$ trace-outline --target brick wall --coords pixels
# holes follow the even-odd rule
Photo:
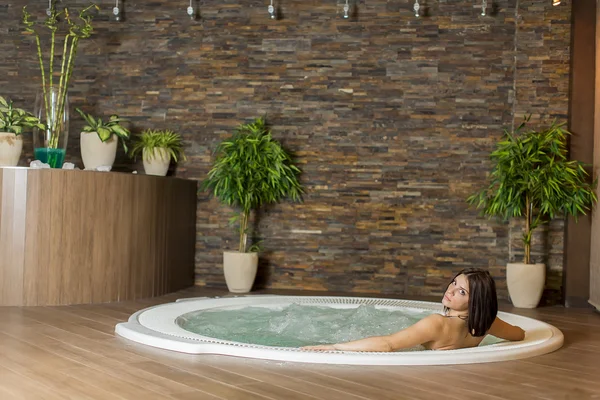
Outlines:
[[[210,166],[211,154],[219,140],[230,134],[236,125],[266,113],[275,137],[296,154],[306,192],[303,204],[282,203],[258,215],[257,236],[264,240],[258,286],[419,295],[440,294],[447,279],[461,267],[486,266],[497,279],[500,297],[506,297],[504,264],[520,255],[518,225],[484,220],[465,204],[465,198],[484,184],[489,154],[503,129],[518,124],[525,113],[533,113],[533,121],[566,120],[569,82],[570,3],[552,8],[550,0],[499,0],[489,16],[481,16],[479,7],[471,1],[429,2],[427,18],[414,18],[411,1],[358,1],[357,19],[341,19],[343,2],[310,1],[281,3],[282,20],[269,20],[266,1],[203,0],[200,4],[201,19],[193,22],[186,16],[187,2],[159,0],[151,2],[125,2],[125,22],[109,21],[111,2],[103,2],[93,38],[81,43],[70,93],[72,104],[104,115],[115,112],[132,120],[135,131],[150,127],[174,129],[184,135],[189,162],[179,166],[177,176],[202,180]],[[20,33],[21,7],[27,3],[30,12],[43,15],[47,2],[14,0],[0,6],[0,92],[24,106],[31,104],[40,81],[33,41]],[[231,211],[202,193],[198,197],[196,274],[198,285],[223,286],[221,250],[236,248],[236,234],[227,224]],[[550,265],[547,298],[557,298],[561,284],[563,227],[561,220],[547,229],[538,254]],[[78,141],[79,117],[73,117],[68,159],[80,164]],[[22,164],[32,157],[31,139],[27,136]],[[118,169],[132,167],[119,149]],[[63,0],[62,4],[77,7],[85,2]]]

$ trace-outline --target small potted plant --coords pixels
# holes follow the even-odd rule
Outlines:
[[[142,132],[139,138],[133,146],[131,152],[132,157],[141,152],[142,156],[145,173],[149,175],[165,176],[167,174],[171,159],[177,162],[181,159],[185,161],[186,159],[183,149],[181,137],[180,135],[169,130],[155,130],[149,129]]]
[[[595,192],[596,182],[592,183],[587,182],[588,175],[584,168],[584,164],[575,160],[568,160],[567,138],[570,133],[555,122],[548,128],[540,131],[532,131],[521,132],[529,120],[527,117],[514,133],[505,132],[496,149],[491,153],[492,167],[489,186],[478,193],[468,197],[467,202],[483,209],[483,214],[489,217],[498,216],[505,219],[514,218],[524,218],[524,229],[522,241],[524,246],[524,258],[522,263],[508,263],[507,268],[507,284],[511,300],[516,307],[525,308],[536,308],[544,290],[546,269],[543,263],[532,263],[530,251],[533,231],[541,224],[550,220],[557,216],[571,215],[576,217],[590,209],[597,200]]]
[[[290,156],[272,136],[263,118],[257,118],[251,123],[240,125],[232,137],[223,141],[218,145],[214,162],[206,180],[202,184],[203,190],[208,190],[224,204],[237,209],[236,214],[229,222],[239,221],[239,251],[224,251],[224,273],[227,286],[230,292],[243,293],[250,291],[257,273],[258,257],[256,246],[248,247],[247,238],[251,212],[269,204],[278,202],[282,199],[288,197],[295,201],[301,201],[302,188],[298,180],[300,170],[293,164]]]
[[[4,97],[0,96],[0,166],[17,166],[22,150],[23,140],[21,135],[26,128],[35,128],[44,129],[44,124],[42,124],[38,118],[20,108],[13,108],[13,101],[7,101]]]
[[[112,167],[116,157],[118,139],[120,139],[126,154],[128,150],[126,142],[130,137],[130,131],[120,124],[126,120],[118,117],[118,115],[111,115],[106,123],[100,118],[96,118],[90,114],[84,112],[78,108],[75,110],[83,117],[87,124],[84,126],[80,136],[80,143],[82,160],[86,169],[95,169],[101,166]]]

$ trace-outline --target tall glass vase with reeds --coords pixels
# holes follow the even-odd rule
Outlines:
[[[44,123],[46,129],[35,129],[33,137],[34,155],[36,159],[48,164],[53,168],[61,168],[65,158],[69,129],[69,103],[67,94],[74,67],[78,47],[80,40],[90,37],[93,30],[90,11],[99,8],[93,4],[82,10],[78,15],[77,21],[71,16],[67,8],[61,11],[56,10],[56,0],[52,0],[47,11],[47,16],[42,25],[50,31],[50,57],[47,63],[47,70],[42,48],[41,35],[26,8],[23,8],[23,22],[26,34],[32,35],[35,39],[42,82],[42,86],[37,95],[34,107],[34,115]],[[60,72],[57,64],[55,72],[55,56],[60,64]],[[60,48],[62,43],[62,57],[56,47]],[[65,31],[61,32],[62,26],[66,27]]]

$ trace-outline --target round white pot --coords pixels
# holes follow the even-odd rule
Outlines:
[[[241,253],[236,251],[225,251],[223,255],[224,274],[227,286],[229,291],[235,293],[246,293],[250,291],[254,282],[256,276],[258,263],[258,252]]]
[[[145,173],[148,175],[166,176],[169,167],[170,161],[170,155],[165,148],[154,148],[150,155],[146,149],[143,150],[143,162]]]
[[[546,273],[546,269],[545,265],[540,263],[536,264],[512,263],[507,263],[507,284],[510,298],[514,306],[518,308],[536,308],[540,301],[545,284]]]
[[[86,169],[95,169],[101,166],[113,166],[116,156],[118,141],[118,137],[114,134],[105,142],[103,143],[96,132],[81,132],[80,141],[81,152],[83,164]]]
[[[17,166],[21,153],[23,144],[23,140],[21,135],[15,135],[14,133],[4,132],[0,132],[0,166]]]

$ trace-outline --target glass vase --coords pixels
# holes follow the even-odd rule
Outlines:
[[[41,122],[45,124],[46,129],[34,129],[33,135],[34,155],[35,159],[45,163],[49,164],[51,168],[61,168],[64,162],[68,139],[69,129],[69,103],[67,93],[62,94],[56,86],[45,88],[47,89],[38,91],[34,107],[34,115],[39,118]]]

